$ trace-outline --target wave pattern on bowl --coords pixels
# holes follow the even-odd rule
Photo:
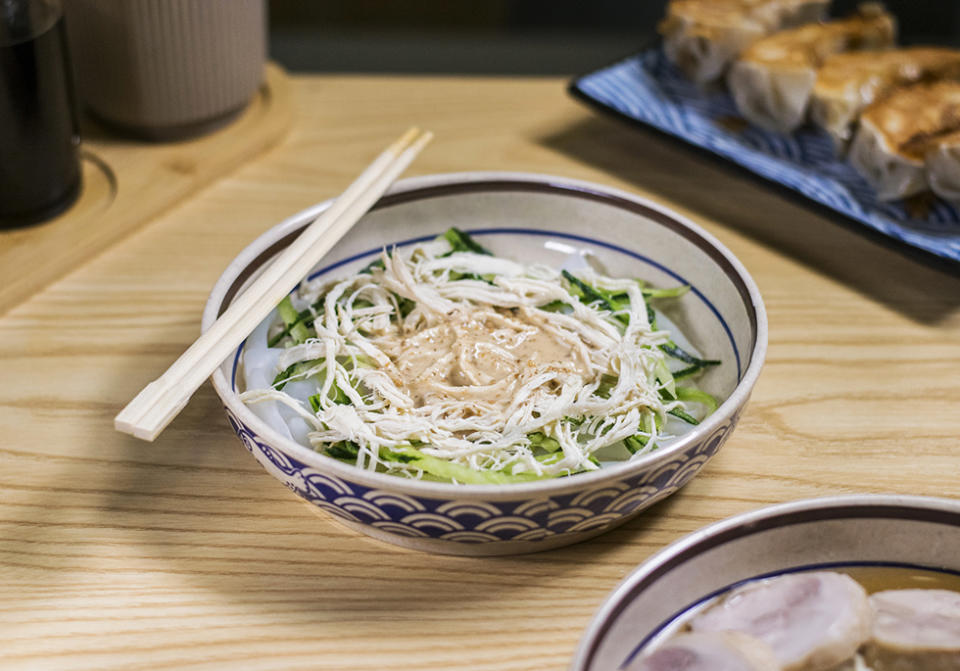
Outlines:
[[[740,413],[735,413],[730,420],[668,461],[655,463],[648,469],[627,478],[576,493],[530,500],[526,498],[510,501],[454,501],[415,496],[372,488],[315,469],[271,447],[226,407],[231,426],[245,447],[264,468],[300,497],[343,520],[412,538],[428,538],[465,543],[485,543],[497,541],[540,541],[563,534],[574,534],[603,529],[623,521],[639,510],[674,492],[686,484],[721,447],[735,427]]]

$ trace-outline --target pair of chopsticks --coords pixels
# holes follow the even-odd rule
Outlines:
[[[432,134],[412,127],[374,160],[354,182],[301,233],[229,307],[204,334],[199,337],[161,376],[146,386],[115,418],[115,429],[149,441],[154,440],[183,408],[197,389],[275,307],[374,204],[432,138]]]

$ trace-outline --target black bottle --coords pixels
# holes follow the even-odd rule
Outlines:
[[[51,0],[0,0],[0,228],[30,224],[47,219],[68,207],[77,196],[80,186],[79,136],[77,113],[69,66],[62,8]]]

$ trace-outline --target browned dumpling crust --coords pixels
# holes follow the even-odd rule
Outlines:
[[[818,70],[812,95],[810,113],[811,119],[830,134],[838,150],[843,148],[852,137],[853,127],[859,114],[863,109],[901,87],[921,82],[933,82],[941,80],[960,80],[960,50],[934,47],[914,47],[879,52],[860,51],[830,54]]]
[[[934,157],[946,148],[955,147],[960,126],[960,81],[941,81],[898,89],[882,100],[869,106],[862,114],[850,152],[850,163],[876,188],[880,199],[891,200],[916,194],[928,189],[931,182],[928,176]],[[954,160],[952,166],[940,167],[947,172],[939,181],[947,182],[951,176],[955,184],[960,167]]]
[[[658,25],[658,32],[662,35],[665,53],[689,78],[700,84],[706,84],[719,79],[725,74],[730,64],[741,51],[757,40],[778,30],[820,20],[829,4],[829,0],[670,0],[664,20]]]
[[[728,83],[738,109],[745,118],[759,126],[779,132],[790,132],[804,122],[816,79],[817,70],[830,55],[848,51],[892,48],[896,38],[896,20],[878,4],[868,3],[861,6],[854,16],[840,20],[805,25],[794,29],[781,31],[757,41],[747,48],[730,70]]]

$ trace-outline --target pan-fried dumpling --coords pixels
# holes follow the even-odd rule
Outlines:
[[[810,118],[831,136],[837,149],[842,150],[850,140],[857,117],[864,108],[900,87],[920,82],[929,82],[946,79],[960,80],[960,50],[930,47],[915,47],[880,52],[860,51],[833,54],[827,57],[817,72],[810,105]]]
[[[895,19],[878,4],[866,3],[861,5],[856,15],[842,20],[807,25],[773,34],[758,41],[745,50],[731,68],[728,77],[729,87],[740,112],[748,120],[764,128],[781,132],[790,132],[803,123],[816,79],[816,70],[830,54],[847,51],[889,48],[894,44],[896,31]]]
[[[938,196],[954,203],[960,204],[960,129],[938,138],[934,146],[927,153],[925,157],[925,165],[930,188]]]
[[[920,84],[897,90],[884,99],[868,107],[861,115],[859,125],[850,149],[849,158],[852,166],[872,184],[881,200],[893,200],[925,191],[930,184],[928,177],[928,156],[931,170],[937,175],[938,189],[945,193],[960,181],[960,165],[949,159],[957,147],[955,131],[960,130],[960,82],[942,81],[929,84]]]
[[[821,19],[830,0],[670,0],[665,18],[658,27],[662,36],[665,54],[690,78],[699,84],[706,84],[722,77],[730,64],[742,50],[758,39],[783,28],[800,25]]]

